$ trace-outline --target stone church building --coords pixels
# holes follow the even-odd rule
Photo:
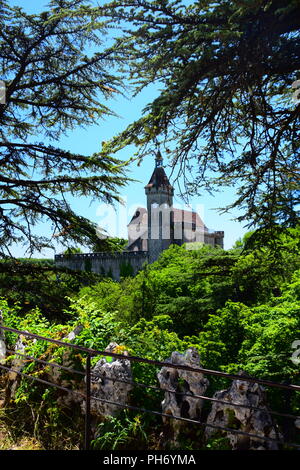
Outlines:
[[[155,168],[145,190],[147,201],[147,209],[139,206],[128,225],[128,245],[122,253],[95,253],[64,255],[55,255],[55,265],[66,267],[70,269],[90,271],[109,276],[116,280],[129,274],[134,275],[142,268],[145,262],[152,263],[159,257],[160,253],[172,244],[182,245],[197,242],[223,247],[224,231],[210,231],[196,212],[174,208],[173,201],[174,189],[170,183],[163,167],[163,161],[159,151],[155,160]]]

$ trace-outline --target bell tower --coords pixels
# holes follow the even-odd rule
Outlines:
[[[149,182],[145,187],[145,191],[147,198],[148,228],[148,252],[149,262],[151,263],[157,259],[160,253],[173,243],[173,232],[172,215],[174,190],[169,181],[163,167],[163,157],[158,149],[155,160],[155,167]]]

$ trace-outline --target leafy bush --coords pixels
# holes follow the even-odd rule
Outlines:
[[[157,261],[143,270],[133,279],[124,279],[119,283],[108,280],[104,280],[95,286],[84,288],[80,291],[79,297],[84,295],[93,300],[104,309],[118,311],[119,319],[126,325],[133,325],[141,319],[151,320],[154,316],[167,315],[172,318],[172,330],[182,336],[199,332],[207,320],[209,313],[213,313],[216,309],[224,305],[226,299],[233,294],[232,280],[224,275],[235,261],[236,255],[227,254],[224,250],[208,247],[202,247],[198,250],[190,250],[174,245],[164,252]]]
[[[9,299],[0,299],[5,325],[61,340],[78,326],[84,326],[73,342],[102,352],[111,341],[118,343],[121,351],[127,350],[130,355],[164,361],[175,351],[182,352],[193,345],[199,352],[202,364],[207,368],[237,373],[241,369],[256,377],[296,383],[299,379],[298,366],[291,361],[293,340],[300,340],[300,304],[299,229],[295,228],[280,234],[281,251],[279,256],[266,246],[255,244],[249,248],[251,235],[230,251],[200,245],[197,250],[187,250],[183,247],[173,246],[163,252],[158,261],[146,267],[134,278],[128,277],[116,282],[107,278],[91,285],[88,277],[78,279],[66,273],[58,279],[52,275],[34,277],[29,274],[23,278],[15,274],[11,280],[4,279],[0,292]],[[71,417],[57,408],[55,391],[23,378],[16,394],[16,404],[22,417],[39,416],[38,432],[44,428],[55,429],[48,448],[59,446],[57,437]],[[137,435],[135,431],[138,427],[133,414],[125,412],[118,417],[102,423],[95,444],[96,448],[124,448],[147,445],[142,433],[158,435],[162,420],[145,414]],[[131,367],[136,385],[131,395],[132,404],[143,408],[159,410],[164,393],[156,389],[158,366],[134,361]],[[26,340],[28,354],[61,362],[64,349],[45,342]],[[290,399],[282,399],[282,394],[277,392],[270,395],[274,409],[300,414],[299,393]],[[47,367],[28,363],[23,371],[41,377],[47,373]],[[224,379],[209,377],[211,385],[208,393],[228,387],[229,383]],[[84,354],[72,354],[77,369],[84,370]],[[226,448],[226,441],[217,440],[207,444],[207,449]],[[6,333],[7,342],[12,347],[18,337],[12,333]],[[184,445],[189,448],[194,445],[188,438]],[[79,410],[75,410],[76,419],[82,419]],[[28,413],[27,406],[32,407],[32,413]],[[19,289],[14,291],[12,281]],[[95,356],[93,363],[100,358]]]
[[[283,296],[272,298],[269,303],[252,307],[248,307],[240,303],[228,302],[224,308],[218,311],[215,315],[211,315],[203,331],[199,334],[201,356],[204,362],[215,368],[220,368],[236,372],[241,369],[256,377],[262,377],[277,380],[297,380],[299,376],[298,367],[291,362],[292,342],[300,338],[300,271],[295,271],[291,283],[283,287]]]
[[[227,251],[209,246],[198,246],[195,250],[173,245],[162,253],[157,261],[147,266],[133,279],[123,279],[120,283],[105,280],[94,286],[82,289],[78,296],[85,295],[107,311],[117,311],[120,322],[128,327],[133,325],[143,318],[150,322],[154,316],[167,315],[172,318],[172,329],[181,337],[194,335],[202,331],[209,319],[218,310],[223,308],[228,301],[242,303],[246,306],[251,306],[268,301],[272,297],[281,296],[281,286],[290,281],[294,271],[300,268],[299,227],[279,233],[277,242],[281,248],[280,254],[273,252],[269,245],[255,245],[250,249],[245,247],[251,237],[245,237],[244,246]]]
[[[135,449],[144,448],[148,440],[147,435],[144,428],[145,426],[141,415],[130,416],[129,412],[125,410],[117,417],[109,417],[98,425],[97,432],[95,439],[92,442],[93,449],[106,450]]]
[[[10,276],[6,273],[0,272],[0,296],[5,298],[11,307],[18,303],[20,307],[20,315],[25,314],[38,307],[45,317],[53,322],[58,321],[66,321],[67,319],[65,312],[69,304],[68,297],[75,295],[83,286],[100,281],[101,277],[92,273],[69,273],[56,271],[51,264],[42,262],[43,260],[37,262],[29,260],[10,263]]]

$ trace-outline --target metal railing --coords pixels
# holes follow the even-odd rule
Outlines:
[[[0,325],[0,330],[18,334],[30,338],[51,343],[61,347],[70,348],[86,354],[85,365],[86,370],[82,371],[53,362],[46,361],[42,359],[22,353],[16,350],[6,349],[12,356],[23,357],[26,361],[38,363],[66,371],[72,374],[80,374],[85,380],[85,393],[65,387],[59,384],[34,376],[0,363],[0,369],[5,370],[35,381],[82,397],[85,402],[84,450],[88,450],[91,446],[91,401],[94,400],[121,408],[137,411],[176,420],[211,428],[233,434],[239,434],[251,438],[273,443],[281,446],[285,444],[292,448],[300,449],[300,444],[288,442],[280,438],[276,439],[251,433],[237,429],[213,424],[198,420],[168,414],[155,410],[151,410],[137,406],[116,402],[95,396],[91,394],[91,377],[104,378],[101,374],[94,372],[91,368],[91,358],[97,356],[108,356],[116,359],[127,360],[131,362],[145,363],[153,366],[170,368],[223,378],[248,382],[292,392],[300,392],[300,385],[277,383],[272,381],[207,369],[200,367],[194,367],[143,358],[136,356],[131,356],[104,351],[100,351],[59,340]],[[300,420],[300,416],[272,410],[268,408],[262,408],[200,395],[194,395],[158,387],[153,385],[132,381],[123,380],[105,375],[105,380],[124,383],[137,387],[184,396],[227,405],[231,407],[244,408],[253,411],[258,411],[287,419]]]

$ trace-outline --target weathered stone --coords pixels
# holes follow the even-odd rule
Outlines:
[[[4,331],[0,328],[0,363],[4,363],[6,358],[7,349],[6,347]],[[3,326],[3,319],[2,312],[0,309],[0,326]]]
[[[16,380],[16,378],[20,375],[16,372],[20,372],[24,366],[26,362],[26,358],[18,354],[18,353],[23,354],[25,354],[25,350],[26,346],[24,342],[25,338],[22,334],[18,339],[15,345],[14,349],[15,353],[15,357],[11,363],[11,367],[12,371],[9,372],[9,379],[12,381]]]
[[[82,332],[84,328],[83,325],[77,325],[74,330],[71,331],[64,339],[68,341],[68,342],[73,341],[76,337],[77,336]]]
[[[240,371],[241,380],[234,380],[230,388],[226,390],[220,391],[215,393],[213,398],[228,402],[228,405],[223,403],[213,402],[212,407],[207,419],[207,424],[235,429],[252,434],[277,440],[281,438],[269,412],[266,403],[264,388],[259,384],[246,381],[242,379],[246,374]],[[248,450],[278,450],[278,445],[272,442],[254,438],[240,434],[217,430],[208,426],[205,431],[206,439],[219,435],[226,436],[233,450],[245,449]],[[253,407],[260,408],[260,410],[252,410],[248,408],[231,405],[231,403]]]
[[[14,350],[15,351],[14,356],[15,356],[10,365],[11,371],[9,370],[7,383],[5,391],[5,404],[9,403],[10,400],[14,397],[21,380],[21,375],[17,372],[21,372],[27,362],[26,358],[21,355],[25,353],[26,345],[25,340],[26,342],[26,338],[24,335],[20,335],[15,345]]]
[[[47,378],[49,381],[66,388],[71,391],[67,392],[61,391],[57,401],[60,406],[68,408],[72,408],[77,403],[82,404],[83,399],[82,394],[84,394],[84,381],[80,379],[83,376],[65,370],[60,368],[50,366]],[[79,367],[75,364],[74,357],[74,350],[68,347],[67,346],[62,355],[62,359],[61,366],[76,370]],[[74,340],[82,331],[84,327],[82,325],[78,325],[75,329],[71,331],[68,335],[63,338],[63,341],[70,342]]]
[[[169,415],[181,417],[196,420],[200,419],[203,404],[203,400],[194,396],[199,396],[204,395],[209,383],[202,373],[189,371],[181,369],[169,368],[165,365],[158,374],[158,378],[161,389],[165,390],[165,396],[162,402],[162,412]],[[164,362],[197,368],[201,367],[199,354],[195,348],[190,348],[183,354],[174,351],[170,358]],[[171,440],[175,446],[179,432],[187,425],[182,421],[163,417],[164,424],[168,424]]]
[[[56,266],[63,267],[74,270],[89,271],[104,275],[104,274],[111,277],[115,280],[119,280],[122,275],[122,266],[125,265],[129,266],[132,271],[132,275],[136,275],[142,268],[144,263],[148,261],[148,251],[134,251],[130,252],[124,251],[123,252],[111,253],[110,252],[81,254],[63,255],[64,254],[55,255],[55,262]]]
[[[91,395],[105,401],[96,400],[91,399],[91,413],[100,417],[113,416],[122,410],[122,406],[117,406],[111,403],[107,403],[106,401],[111,402],[118,403],[122,405],[128,404],[128,400],[129,394],[133,387],[131,383],[127,383],[133,381],[130,362],[125,356],[129,354],[124,350],[124,359],[116,359],[112,358],[112,362],[108,362],[106,358],[101,358],[91,370]],[[107,352],[116,352],[118,345],[115,343],[110,343],[105,350]]]

